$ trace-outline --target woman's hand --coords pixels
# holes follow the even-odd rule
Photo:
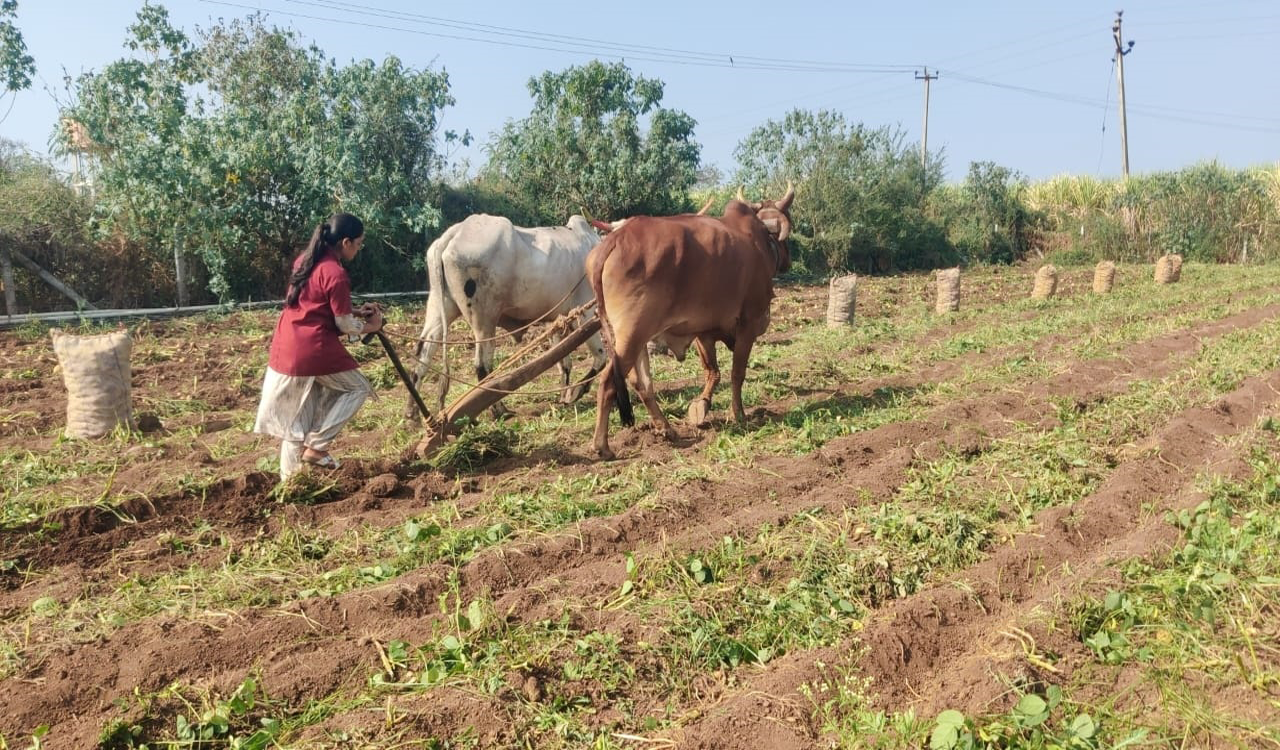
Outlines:
[[[376,332],[382,329],[384,323],[380,306],[376,303],[372,302],[366,302],[357,310],[352,313],[364,320],[364,326],[362,333],[367,334]]]

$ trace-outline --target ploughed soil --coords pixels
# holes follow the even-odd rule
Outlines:
[[[758,457],[750,469],[662,490],[653,502],[575,524],[561,533],[521,535],[484,549],[459,567],[436,563],[345,594],[192,616],[162,610],[88,639],[49,627],[20,635],[30,652],[0,684],[0,735],[14,743],[47,724],[46,747],[93,747],[113,720],[126,716],[137,698],[179,684],[225,696],[250,674],[260,674],[272,702],[300,710],[311,701],[359,691],[380,664],[375,642],[421,642],[437,631],[441,594],[487,598],[512,621],[534,623],[571,611],[574,627],[617,634],[624,645],[653,636],[647,623],[624,611],[596,607],[626,580],[625,555],[698,549],[814,508],[830,511],[891,500],[913,467],[953,452],[983,452],[1019,425],[1049,423],[1061,403],[1085,407],[1124,392],[1128,384],[1170,374],[1209,341],[1280,317],[1275,306],[1252,308],[1132,345],[1119,357],[1061,362],[1052,377],[1015,388],[977,389],[913,421],[891,423],[835,439],[808,455]],[[67,604],[133,576],[201,564],[216,568],[238,547],[300,525],[334,537],[355,527],[390,528],[450,497],[462,508],[483,502],[496,487],[527,486],[600,471],[585,433],[548,455],[503,457],[471,472],[441,471],[399,457],[349,458],[329,476],[335,487],[318,503],[281,505],[272,494],[274,445],[250,433],[271,317],[242,315],[137,325],[132,377],[137,413],[163,415],[125,445],[114,473],[63,477],[53,485],[65,500],[39,518],[0,529],[0,624],[16,621],[43,599]],[[782,748],[827,746],[801,688],[845,669],[866,678],[875,706],[930,717],[941,709],[1000,710],[1010,680],[1041,681],[1014,632],[1028,626],[1029,615],[1094,579],[1106,579],[1110,559],[1153,552],[1170,541],[1159,510],[1198,503],[1194,480],[1197,472],[1243,473],[1243,459],[1223,441],[1277,409],[1280,370],[1251,379],[1213,405],[1172,414],[1139,448],[1120,455],[1096,491],[1073,507],[1042,510],[1029,531],[996,545],[982,562],[903,598],[876,602],[858,636],[824,649],[789,652],[766,664],[701,676],[679,719],[655,731],[617,725],[618,733],[645,734],[660,747]],[[46,455],[57,446],[67,400],[48,340],[0,331],[0,366],[15,374],[0,385],[0,450]],[[540,700],[539,674],[520,674],[491,696],[449,686],[397,698],[397,737],[448,737],[469,729],[480,746],[518,746],[522,741],[507,723],[512,702]],[[613,445],[623,465],[668,464],[674,456],[695,459],[720,430],[727,399],[727,371],[711,428],[680,427],[675,446],[643,429],[613,430]],[[1007,352],[987,351],[932,363],[913,372],[840,384],[804,399],[849,400],[914,389],[999,361]],[[931,300],[931,276],[869,280],[859,292],[859,316],[892,319],[899,307]],[[822,287],[780,288],[768,341],[784,341],[799,328],[822,325],[827,297]],[[336,736],[377,738],[389,722],[386,712],[337,710],[298,742],[328,743]],[[667,698],[656,689],[623,696],[597,690],[598,722],[607,727],[624,701],[633,716],[661,710]],[[1032,268],[984,275],[973,291],[988,305],[1027,294]],[[1066,673],[1087,656],[1080,644],[1033,630]],[[794,394],[750,409],[755,426],[780,419],[801,396]],[[1088,272],[1077,271],[1059,287],[1062,296],[1087,295]],[[548,408],[545,399],[518,401],[514,419],[529,418]],[[965,327],[940,321],[924,340],[953,336]],[[224,544],[185,549],[172,539],[221,538]],[[1028,354],[1048,354],[1053,340],[1028,345]],[[371,438],[353,427],[340,443]],[[400,401],[404,390],[393,384],[382,395]]]

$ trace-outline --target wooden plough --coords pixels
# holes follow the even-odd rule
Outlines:
[[[506,396],[533,380],[584,343],[602,327],[599,317],[594,315],[579,324],[582,315],[596,303],[590,302],[571,311],[554,322],[545,330],[451,404],[425,421],[425,434],[414,451],[420,458],[427,459],[441,448],[456,429],[458,422],[464,418],[474,418]],[[503,369],[557,334],[562,337],[555,345],[530,360],[512,369]]]

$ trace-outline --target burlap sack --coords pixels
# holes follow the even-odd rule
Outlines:
[[[1159,284],[1177,283],[1180,279],[1180,272],[1182,264],[1182,256],[1175,254],[1171,254],[1160,257],[1155,265],[1155,281]]]
[[[826,320],[829,328],[838,328],[851,325],[855,317],[857,277],[854,273],[830,279],[828,305]]]
[[[1036,273],[1032,295],[1032,298],[1041,300],[1050,298],[1055,295],[1058,281],[1057,270],[1053,265],[1050,264],[1040,267]]]
[[[54,350],[59,362],[68,396],[66,434],[71,437],[94,438],[109,434],[121,423],[128,424],[131,416],[130,354],[132,342],[128,332],[123,330],[98,335],[78,336],[54,328],[51,332]]]
[[[960,284],[960,268],[954,268],[937,271],[937,299],[935,309],[937,313],[956,312],[959,308]]]
[[[1113,289],[1116,272],[1116,266],[1114,262],[1108,261],[1101,261],[1096,265],[1093,281],[1093,292],[1096,294],[1109,294]]]

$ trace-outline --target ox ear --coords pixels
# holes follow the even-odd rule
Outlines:
[[[778,209],[779,210],[785,213],[789,211],[789,208],[795,197],[795,189],[790,179],[788,183],[787,191],[783,197],[775,204]]]
[[[588,220],[593,228],[594,227],[600,234],[604,235],[613,231],[614,227],[609,223],[593,219]]]

